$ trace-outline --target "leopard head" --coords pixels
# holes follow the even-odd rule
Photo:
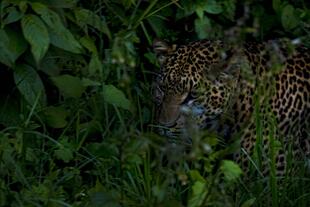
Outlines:
[[[239,68],[237,63],[232,63],[232,55],[229,55],[229,50],[225,50],[221,42],[199,41],[183,46],[169,45],[162,41],[156,40],[153,44],[154,50],[157,56],[161,68],[154,85],[154,97],[156,104],[156,120],[160,127],[160,134],[170,137],[176,137],[183,133],[187,125],[188,120],[193,121],[196,127],[203,128],[212,128],[216,124],[217,120],[227,109],[231,100],[233,89],[236,88]]]

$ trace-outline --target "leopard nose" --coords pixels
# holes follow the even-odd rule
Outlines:
[[[175,124],[178,119],[180,115],[180,111],[179,106],[173,105],[175,106],[162,106],[160,112],[159,111],[158,123],[161,125],[168,127],[170,127]]]

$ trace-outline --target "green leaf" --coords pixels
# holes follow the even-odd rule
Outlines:
[[[25,159],[28,161],[33,162],[33,163],[38,161],[38,157],[36,156],[35,151],[33,148],[29,147],[26,148]]]
[[[10,29],[2,30],[0,28],[0,40],[1,38],[0,45],[0,62],[5,63],[3,64],[10,66],[11,68],[19,56],[23,53],[24,53],[27,48],[27,43],[21,34]]]
[[[69,114],[64,107],[61,106],[57,107],[51,106],[44,110],[44,117],[45,121],[50,127],[55,128],[64,128],[67,124],[66,118],[67,118]]]
[[[111,34],[109,29],[103,16],[99,16],[93,12],[89,10],[85,9],[77,9],[73,12],[75,13],[76,21],[76,22],[79,26],[83,28],[87,25],[89,25],[97,29],[107,35],[110,40],[111,38]]]
[[[221,5],[215,0],[208,0],[207,3],[203,3],[204,7],[203,7],[206,12],[212,14],[220,14],[223,10]]]
[[[3,22],[3,24],[6,25],[17,21],[21,19],[23,15],[23,13],[22,13],[15,8],[16,7],[11,6],[11,7],[6,8],[4,12],[5,19],[4,17]]]
[[[27,43],[22,34],[16,31],[12,30],[8,28],[6,31],[9,37],[9,42],[8,49],[10,53],[11,60],[15,63],[19,56],[25,52],[27,48]]]
[[[208,37],[211,29],[211,24],[209,18],[208,19],[205,15],[202,19],[199,18],[195,20],[195,31],[196,31],[198,36],[200,39],[204,39]]]
[[[55,154],[56,158],[62,160],[66,163],[67,163],[71,160],[73,159],[73,153],[71,149],[67,147],[61,146],[59,149],[55,150]]]
[[[147,22],[149,23],[153,30],[156,34],[156,37],[162,38],[164,35],[166,31],[165,30],[165,21],[157,16],[151,16],[147,18]]]
[[[199,171],[195,170],[191,170],[190,172],[190,176],[192,180],[196,181],[200,181],[203,182],[206,180],[200,175]]]
[[[32,67],[28,65],[23,64],[21,65],[17,65],[14,69],[14,77],[15,83],[20,92],[28,103],[32,106],[34,105],[38,96],[40,96],[39,101],[39,106],[41,107],[46,105],[46,96],[44,86],[41,80],[41,79],[37,73]]]
[[[45,200],[49,199],[49,196],[51,192],[51,189],[45,185],[43,184],[39,184],[31,187],[33,188],[31,189],[35,195],[37,195],[40,199]]]
[[[293,6],[289,4],[282,9],[282,13],[281,18],[282,26],[283,26],[285,30],[290,30],[298,26],[299,24],[299,20],[295,14],[295,10]]]
[[[116,86],[110,85],[103,85],[103,96],[106,102],[107,102],[118,107],[129,110],[131,106],[131,105],[130,101],[126,98],[123,92],[115,87]]]
[[[97,75],[101,73],[102,69],[102,65],[100,60],[98,56],[99,55],[93,54],[90,61],[89,66],[89,74],[92,75]]]
[[[232,21],[234,21],[235,14],[236,8],[236,0],[227,0],[223,2],[223,10],[222,14]]]
[[[77,4],[77,0],[46,0],[48,1],[45,0],[44,2],[46,1],[46,4],[51,7],[60,8],[72,8],[76,6]]]
[[[9,38],[7,34],[4,30],[0,29],[0,37],[1,41],[0,42],[0,62],[8,66],[12,66],[13,64],[13,60],[11,56],[11,54],[9,50],[9,42],[10,42]]]
[[[255,204],[256,198],[252,198],[244,202],[241,206],[242,207],[249,207],[253,206],[254,202]]]
[[[18,7],[21,12],[24,13],[27,11],[28,7],[27,1],[17,1],[18,3]]]
[[[49,76],[57,76],[59,75],[61,70],[63,70],[63,69],[62,65],[60,65],[57,58],[55,58],[55,54],[49,50],[44,58],[42,59],[41,64],[39,70],[43,72]]]
[[[81,82],[80,78],[69,75],[62,75],[60,76],[51,78],[54,83],[58,88],[61,93],[66,97],[71,98],[79,98],[85,90],[85,88],[82,81]]]
[[[78,41],[76,40],[72,34],[63,24],[58,14],[50,9],[44,5],[39,3],[32,3],[32,7],[36,13],[38,13],[46,24],[48,25],[48,30],[51,43],[55,46],[70,52],[78,54],[82,52],[82,48]]]
[[[234,181],[240,177],[242,173],[242,171],[238,165],[234,162],[229,160],[223,160],[220,168],[222,172],[224,175],[225,180],[229,182],[232,181]]]
[[[176,17],[178,19],[179,19],[189,16],[193,13],[195,12],[197,5],[191,1],[183,0],[182,2],[181,0],[182,7],[185,9],[181,9],[177,10]]]
[[[220,3],[219,3],[215,0],[208,0],[207,2],[203,1],[198,2],[194,7],[195,9],[195,11],[198,17],[201,19],[204,17],[204,12],[210,13],[213,14],[218,14],[222,13],[223,9]]]
[[[20,124],[21,123],[20,110],[19,101],[18,97],[8,95],[6,98],[1,98],[0,101],[0,115],[1,113],[0,119],[0,123],[4,126],[8,127],[14,125],[16,126]]]
[[[82,45],[90,52],[95,54],[99,54],[98,53],[94,40],[89,37],[85,36],[83,37],[79,40]]]
[[[281,0],[272,0],[272,6],[276,13],[279,13],[281,9],[282,3],[281,5]]]
[[[110,193],[102,191],[98,191],[100,192],[95,192],[89,193],[90,201],[90,206],[98,207],[100,206],[117,207],[121,207],[121,206],[118,202],[118,200],[113,197]]]
[[[39,17],[30,14],[24,16],[21,21],[22,29],[25,39],[30,43],[31,47],[31,51],[37,63],[41,62],[40,61],[44,56],[48,49],[50,41],[49,38],[48,32],[46,27]]]
[[[57,149],[54,151],[56,158],[62,160],[67,163],[68,162],[72,160],[74,158],[73,155],[74,146],[68,141],[68,137],[60,137],[58,144],[58,149]]]
[[[195,170],[191,170],[190,173],[191,180],[195,181],[194,182],[194,185],[192,185],[192,193],[190,196],[189,201],[189,205],[187,206],[199,206],[201,205],[203,200],[207,193],[206,185],[206,181],[204,177],[202,176],[201,175],[199,171]]]
[[[70,52],[78,54],[82,53],[82,47],[69,31],[70,30],[65,30],[61,32],[59,32],[55,30],[51,29],[53,30],[49,30],[50,34],[51,44],[52,44],[57,47]]]
[[[111,157],[118,156],[118,149],[115,145],[106,143],[104,142],[98,143],[100,142],[93,142],[88,144],[84,147],[94,156],[97,157],[101,157],[109,159]]]
[[[120,194],[114,191],[111,191],[107,192],[105,186],[103,186],[97,179],[95,186],[89,189],[88,192],[89,197],[90,201],[90,206],[98,207],[100,206],[117,207],[121,207],[121,206],[118,202],[120,199]]]
[[[194,207],[201,206],[203,201],[207,194],[207,192],[206,183],[201,181],[195,181],[193,185],[192,186],[192,193],[189,199],[188,204],[189,207]]]
[[[198,5],[195,11],[198,17],[201,19],[203,18],[205,9],[203,8],[205,7],[199,6]]]
[[[97,81],[92,80],[87,78],[82,78],[83,85],[86,87],[89,86],[101,86],[101,83]]]

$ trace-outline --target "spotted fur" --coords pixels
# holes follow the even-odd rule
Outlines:
[[[280,176],[290,169],[286,165],[287,155],[298,159],[309,153],[309,135],[310,89],[310,50],[300,45],[296,47],[286,40],[264,42],[266,43],[246,43],[241,46],[234,46],[218,41],[209,41],[203,40],[180,46],[170,46],[166,43],[161,41],[154,41],[154,49],[161,66],[161,70],[156,82],[154,95],[157,105],[157,121],[162,127],[160,133],[168,137],[176,138],[185,133],[186,123],[190,117],[201,128],[215,131],[221,136],[231,139],[237,134],[240,139],[241,151],[235,154],[235,159],[240,162],[246,171],[249,169],[249,157],[254,155],[256,143],[262,143],[262,148],[257,150],[261,151],[263,173],[268,174],[269,169],[270,145],[276,146],[275,156],[277,172]]]

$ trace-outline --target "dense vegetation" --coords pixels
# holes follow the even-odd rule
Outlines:
[[[1,0],[0,5],[0,142],[0,206],[174,206],[305,206],[310,203],[310,178],[300,176],[288,179],[277,186],[272,180],[265,185],[267,178],[261,177],[254,178],[246,183],[240,179],[240,168],[231,161],[224,159],[228,150],[216,150],[223,143],[207,132],[199,133],[190,152],[184,153],[182,147],[171,150],[163,137],[154,134],[154,111],[150,92],[153,77],[159,68],[152,50],[152,42],[156,37],[173,42],[182,43],[204,38],[213,39],[232,38],[239,41],[248,40],[262,40],[286,37],[292,39],[299,38],[305,46],[310,46],[310,6],[308,0],[241,0],[178,0],[29,0]]]

